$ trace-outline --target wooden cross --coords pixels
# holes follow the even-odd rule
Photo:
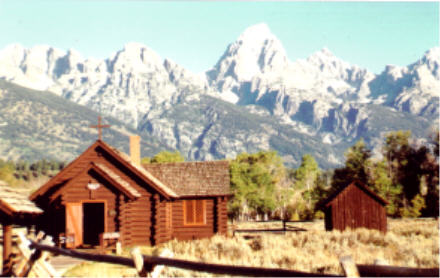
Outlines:
[[[99,140],[102,140],[102,128],[108,128],[111,126],[109,125],[102,125],[101,122],[101,116],[98,116],[98,124],[96,125],[92,125],[88,127],[93,128],[97,128],[98,130],[98,136]]]

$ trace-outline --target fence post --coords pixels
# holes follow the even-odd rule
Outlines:
[[[140,277],[146,277],[147,272],[146,271],[144,267],[144,261],[139,247],[135,247],[131,252],[131,255],[135,265],[135,267]]]
[[[152,272],[150,274],[151,278],[156,278],[160,277],[160,275],[163,270],[165,266],[163,265],[158,265],[154,267]],[[173,252],[172,251],[168,249],[164,249],[159,256],[162,257],[173,258],[174,256]]]
[[[116,255],[121,255],[122,253],[122,246],[120,241],[117,241],[116,246]]]
[[[352,256],[344,256],[339,258],[340,262],[342,268],[343,268],[345,276],[348,277],[360,277],[358,270],[356,266],[351,257]]]
[[[374,261],[374,265],[377,265],[388,266],[389,264],[386,260],[382,259],[375,259]]]
[[[2,229],[3,227],[3,255],[2,260],[3,258],[2,271],[2,276],[7,276],[11,274],[12,268],[11,253],[12,255],[12,224],[8,223],[4,224],[3,223]]]

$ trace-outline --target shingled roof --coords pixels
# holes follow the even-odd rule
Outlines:
[[[181,197],[190,196],[215,196],[230,195],[230,186],[229,163],[228,161],[206,161],[204,162],[189,162],[167,163],[161,163],[143,164],[143,167],[154,176],[175,192]]]
[[[167,194],[172,197],[178,197],[178,194],[171,188],[164,185],[160,178],[159,178],[145,169],[145,168],[139,165],[138,165],[131,160],[130,156],[119,150],[111,146],[103,141],[101,141],[101,144],[107,147],[113,151],[122,159],[127,163],[128,163],[137,170],[148,179],[151,181],[162,190]]]
[[[0,180],[0,209],[7,214],[11,216],[15,214],[39,214],[44,212],[39,208],[32,202],[28,198],[28,194],[23,190],[11,188],[6,182]]]
[[[95,163],[95,165],[109,176],[124,188],[132,195],[136,197],[141,197],[141,194],[126,181],[115,173],[108,167],[101,163]]]

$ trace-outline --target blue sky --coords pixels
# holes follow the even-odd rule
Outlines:
[[[381,72],[387,64],[405,66],[418,60],[426,50],[439,45],[439,2],[261,2],[236,2],[168,1],[164,2],[146,1],[36,1],[0,1],[0,24],[1,28],[0,49],[11,43],[19,43],[26,47],[42,44],[46,44],[65,50],[72,48],[77,50],[85,57],[106,58],[129,42],[140,42],[150,47],[163,57],[167,57],[194,72],[202,72],[212,67],[224,52],[228,44],[232,42],[248,27],[264,21],[283,44],[290,60],[305,58],[324,47],[328,48],[337,56],[346,61],[368,69],[376,73]]]

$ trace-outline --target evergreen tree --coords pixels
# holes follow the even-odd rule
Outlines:
[[[359,180],[365,184],[368,184],[368,169],[370,164],[369,160],[371,156],[371,151],[367,149],[363,139],[361,139],[348,149],[344,154],[346,158],[345,167],[336,169],[333,176],[332,187],[337,188],[344,186],[351,182],[355,180]]]
[[[427,155],[426,159],[422,167],[425,174],[425,179],[427,190],[425,198],[425,202],[426,206],[423,210],[423,215],[433,217],[439,217],[439,140],[440,134],[438,130],[431,137],[431,143],[433,147],[432,149],[432,153]]]
[[[417,146],[410,143],[411,131],[397,131],[387,134],[384,149],[384,156],[388,164],[389,175],[395,187],[401,186],[403,194],[400,195],[401,202],[399,210],[399,215],[407,217],[419,217],[421,209],[427,215],[433,216],[438,214],[438,160],[434,158],[427,146]],[[434,141],[434,152],[437,147]],[[424,186],[428,190],[423,190]],[[421,191],[427,191],[425,194]]]
[[[374,165],[371,169],[369,184],[376,193],[383,198],[389,202],[386,208],[387,214],[393,216],[397,216],[400,214],[399,207],[401,207],[402,193],[402,186],[399,184],[394,184],[388,172],[389,167],[386,160],[382,160],[374,164]]]

